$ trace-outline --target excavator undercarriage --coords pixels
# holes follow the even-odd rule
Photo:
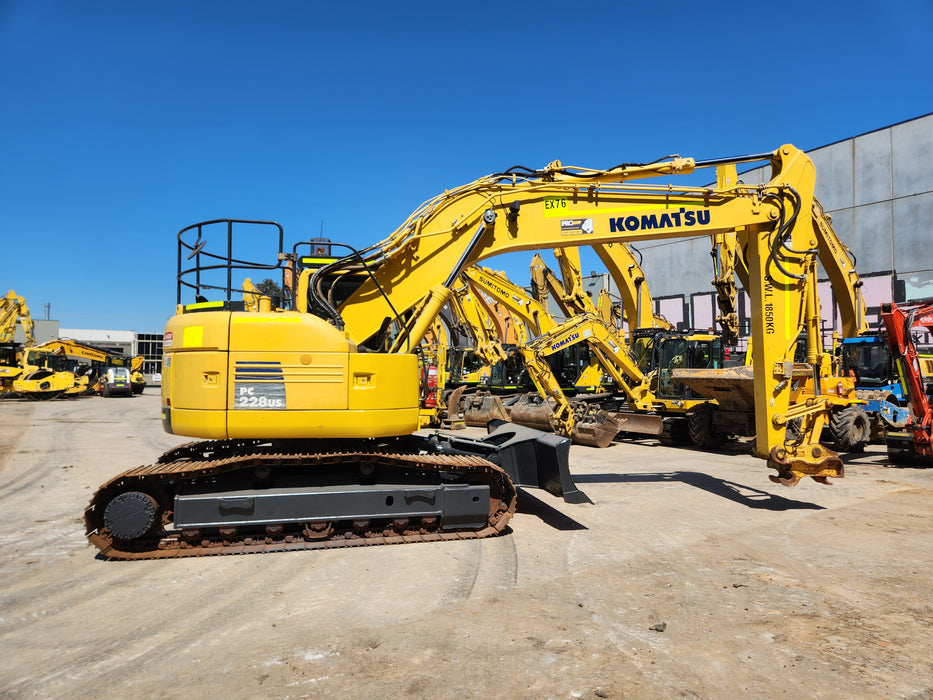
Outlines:
[[[227,440],[191,442],[164,453],[157,463],[129,470],[102,485],[85,511],[86,535],[105,557],[116,559],[143,559],[482,538],[503,533],[516,508],[516,486],[540,487],[573,503],[589,500],[574,485],[568,467],[569,440],[518,426],[499,422],[485,438],[479,440],[437,433],[374,441],[361,450],[358,442],[322,440]]]

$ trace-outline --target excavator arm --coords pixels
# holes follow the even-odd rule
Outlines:
[[[468,284],[463,284],[455,288],[450,303],[455,315],[461,322],[466,324],[474,340],[474,351],[490,366],[497,362],[507,360],[507,355],[500,342],[499,337],[490,324],[490,318],[474,293],[471,294]]]
[[[855,267],[854,256],[832,228],[830,216],[825,213],[821,203],[814,196],[811,213],[813,228],[813,236],[807,244],[812,254],[814,248],[830,282],[840,315],[844,337],[857,337],[868,330],[865,314],[865,303],[861,291],[863,284]],[[717,301],[721,315],[717,320],[721,323],[725,340],[727,334],[737,330],[737,299],[736,276],[746,291],[751,285],[746,257],[749,241],[747,236],[733,231],[714,234],[712,255],[714,262],[714,275],[713,284],[717,291]],[[816,275],[808,277],[809,283],[816,283]]]
[[[382,245],[370,251],[368,261],[381,288],[391,288],[394,308],[418,308],[421,314],[446,302],[445,285],[437,271],[459,269],[493,254],[576,245],[714,235],[735,230],[748,245],[749,291],[752,302],[753,364],[762,370],[755,372],[757,451],[779,470],[782,479],[841,474],[842,462],[819,445],[817,435],[809,435],[797,445],[785,445],[781,417],[789,408],[792,358],[786,354],[786,338],[797,331],[801,298],[805,291],[806,265],[817,237],[811,215],[815,174],[812,162],[799,150],[786,145],[771,154],[773,170],[771,181],[756,187],[734,184],[718,188],[664,187],[620,184],[636,178],[694,170],[694,162],[682,159],[652,166],[598,171],[564,168],[556,162],[543,171],[520,178],[514,173],[493,176],[445,194],[426,204]],[[339,317],[352,337],[362,344],[369,343],[390,312],[382,306],[376,284],[367,280],[340,307]],[[417,339],[420,327],[417,321],[409,326],[412,336]],[[702,165],[725,165],[721,160]]]
[[[549,295],[553,297],[565,314],[572,315],[573,311],[566,305],[564,298],[565,294],[563,284],[556,274],[548,266],[537,251],[532,258],[530,266],[532,295],[539,304],[546,307]]]
[[[654,313],[652,298],[642,269],[640,260],[635,257],[635,249],[623,242],[592,245],[592,247],[609,272],[621,295],[625,321],[631,337],[634,330],[641,328],[656,328],[673,331],[673,325],[663,317]]]
[[[592,313],[586,312],[566,320],[520,349],[528,365],[534,357],[533,367],[539,367],[543,364],[542,359],[572,344],[585,342],[596,355],[599,362],[610,375],[615,383],[626,395],[631,406],[637,410],[650,411],[654,408],[654,397],[648,387],[648,381],[628,351],[617,330]],[[544,383],[550,373],[542,373],[540,379],[531,371],[532,378],[541,392],[561,402],[562,396],[559,386]]]
[[[465,269],[462,274],[477,296],[484,294],[504,306],[536,336],[548,331],[557,324],[543,303],[529,296],[525,290],[509,280],[503,275],[478,265],[474,265]]]
[[[449,298],[460,272],[485,258],[506,253],[578,246],[709,236],[734,230],[747,243],[755,377],[756,454],[766,458],[786,484],[808,475],[821,479],[842,473],[842,462],[810,433],[795,443],[785,443],[784,420],[791,401],[792,358],[787,354],[787,338],[796,333],[808,266],[817,236],[811,215],[816,171],[804,152],[786,144],[772,153],[697,163],[680,157],[663,162],[598,170],[564,166],[557,161],[540,170],[514,168],[444,192],[421,206],[383,242],[318,269],[310,280],[300,280],[295,321],[282,314],[250,313],[263,319],[264,342],[294,349],[295,361],[308,359],[307,373],[333,381],[328,395],[268,392],[262,398],[284,409],[281,416],[228,409],[240,397],[233,372],[217,365],[216,419],[203,410],[184,419],[185,429],[201,436],[301,435],[374,435],[374,423],[359,424],[339,418],[349,410],[376,411],[391,395],[394,408],[379,412],[379,435],[399,434],[418,424],[402,406],[408,400],[403,375],[414,370],[403,358],[415,348]],[[194,382],[203,382],[191,352],[197,347],[214,348],[218,362],[230,354],[229,368],[249,360],[233,351],[259,331],[260,319],[204,311],[199,319],[172,318],[167,329],[188,344],[179,348]],[[648,184],[649,178],[690,173],[697,167],[722,168],[764,159],[772,161],[772,179],[754,187],[738,183],[704,187]],[[291,411],[293,405],[300,411],[326,411],[313,423]],[[192,391],[188,405],[197,406],[197,393],[189,384],[176,386],[178,392]],[[310,311],[327,323],[304,321],[302,311]],[[184,333],[191,324],[204,328],[202,333]],[[339,362],[325,372],[324,356]],[[388,351],[399,359],[379,359]]]
[[[15,336],[17,320],[22,324],[27,346],[35,345],[34,324],[24,298],[16,294],[14,290],[10,291],[0,299],[0,343],[12,343]]]

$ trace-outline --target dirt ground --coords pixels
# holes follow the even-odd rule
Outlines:
[[[543,492],[524,490],[509,535],[487,540],[143,562],[111,562],[98,558],[83,534],[82,511],[96,487],[125,468],[149,462],[182,439],[162,433],[156,389],[130,399],[89,398],[48,402],[0,400],[0,650],[0,697],[85,698],[301,698],[624,698],[716,697],[933,698],[933,521],[933,469],[890,467],[880,446],[846,458],[846,477],[830,488],[808,480],[791,489],[770,483],[765,463],[746,454],[740,444],[724,455],[661,447],[651,441],[616,444],[606,450],[573,447],[571,470],[594,504],[570,505]]]

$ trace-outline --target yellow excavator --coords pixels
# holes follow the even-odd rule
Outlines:
[[[22,376],[24,369],[21,363],[23,354],[21,345],[14,342],[17,323],[21,323],[25,334],[27,347],[35,344],[34,327],[30,312],[24,298],[11,290],[0,299],[0,394],[13,394],[12,384],[14,380]]]
[[[490,313],[464,281],[456,286],[449,304],[452,314],[451,323],[462,329],[461,335],[471,339],[469,346],[462,345],[447,357],[456,361],[456,375],[454,379],[457,385],[473,388],[488,383],[492,367],[508,358],[508,354],[502,344],[510,341],[499,339],[508,337],[507,330],[515,337],[514,321],[510,314],[502,316]],[[497,318],[503,321],[501,325],[496,322]]]
[[[89,368],[77,368],[64,357],[56,354],[44,347],[34,346],[24,348],[17,363],[0,367],[0,394],[18,394],[33,400],[50,400],[64,396],[69,398],[88,393],[90,386]]]
[[[813,198],[810,213],[813,235],[808,242],[810,256],[802,282],[803,290],[798,311],[798,335],[788,339],[787,353],[793,356],[792,405],[805,407],[820,404],[825,408],[825,429],[837,449],[844,451],[861,451],[870,438],[871,421],[864,408],[866,402],[858,398],[853,380],[838,375],[834,367],[832,355],[824,350],[816,267],[817,258],[827,273],[840,315],[843,337],[857,337],[866,331],[865,304],[861,292],[862,283],[856,270],[852,254],[835,232],[819,201]],[[754,436],[754,370],[750,362],[745,366],[718,372],[689,369],[675,369],[673,378],[686,384],[698,395],[713,399],[711,403],[700,406],[689,416],[691,440],[700,447],[716,448],[731,434]],[[746,289],[752,284],[747,263],[736,236],[727,233],[714,238],[717,266],[714,281],[725,334],[737,332],[737,299],[736,276]],[[786,415],[791,434],[796,435],[801,420],[812,420],[814,413],[792,408]]]
[[[34,326],[29,309],[23,297],[10,290],[0,301],[0,395],[21,395],[34,400],[48,400],[62,396],[73,397],[85,393],[89,385],[89,376],[76,370],[46,348],[35,345]],[[17,322],[21,323],[26,339],[26,346],[22,348],[14,342]]]
[[[55,355],[90,361],[92,369],[92,388],[105,397],[116,396],[124,396],[143,393],[146,381],[141,371],[145,359],[142,355],[131,357],[113,351],[65,338],[49,340],[40,346]]]
[[[498,254],[571,246],[713,235],[733,230],[746,254],[751,296],[756,434],[755,451],[787,486],[807,476],[821,482],[844,475],[841,459],[817,440],[829,410],[823,403],[794,407],[794,417],[804,418],[798,439],[786,439],[794,367],[789,348],[797,335],[808,267],[815,253],[812,211],[815,171],[811,159],[790,144],[769,153],[699,162],[679,157],[644,165],[624,165],[604,170],[564,166],[558,160],[541,169],[515,167],[448,190],[424,203],[384,241],[299,276],[292,294],[294,308],[273,308],[268,297],[259,296],[258,311],[245,311],[230,280],[242,263],[228,252],[207,253],[211,222],[191,226],[178,233],[178,305],[165,330],[162,396],[162,424],[169,433],[205,439],[169,450],[155,464],[128,470],[101,486],[84,513],[88,537],[108,558],[146,558],[482,537],[502,533],[515,508],[516,483],[543,486],[566,497],[575,490],[564,461],[544,458],[566,452],[569,440],[504,424],[476,442],[440,434],[412,436],[419,426],[418,361],[413,352],[449,298],[458,277],[466,267]],[[770,160],[773,174],[766,184],[699,187],[675,183],[651,184],[648,179],[762,160]],[[208,268],[226,260],[225,282],[211,281]],[[214,220],[223,241],[234,220]],[[280,242],[274,258],[282,268],[288,257]]]
[[[505,308],[530,337],[537,337],[557,326],[558,322],[551,314],[546,304],[541,302],[523,288],[509,280],[503,272],[494,271],[478,264],[465,269],[463,275],[481,303],[489,308],[494,304]],[[600,388],[601,376],[598,364],[578,348],[571,352],[569,344],[552,366],[556,381],[562,386],[577,392],[588,392]],[[516,356],[516,374],[525,373],[520,357]],[[524,387],[517,381],[512,389],[519,390]],[[514,345],[519,347],[528,343],[527,339]]]
[[[537,302],[547,309],[549,297],[553,297],[565,318],[581,313],[592,312],[608,324],[615,324],[613,302],[606,289],[599,290],[598,300],[594,302],[583,289],[579,261],[579,251],[575,246],[564,249],[558,248],[553,251],[562,271],[559,277],[547,265],[539,253],[535,253],[530,266],[531,276],[531,292]],[[593,353],[589,351],[587,345],[579,348],[581,355],[575,358],[581,371],[574,383],[576,390],[586,392],[599,392],[608,383],[606,374]],[[571,260],[571,256],[576,260],[576,265]]]
[[[22,325],[26,340],[26,346],[35,344],[34,327],[30,312],[24,298],[16,294],[14,290],[9,290],[7,294],[0,298],[0,344],[8,344],[14,342],[17,321]]]
[[[542,304],[500,274],[479,266],[469,267],[465,274],[477,288],[484,289],[532,325],[537,338],[519,347],[524,364],[538,391],[538,395],[527,395],[509,406],[509,418],[518,423],[571,436],[576,443],[605,448],[619,432],[657,436],[667,445],[688,442],[687,412],[708,399],[693,396],[670,377],[672,365],[707,368],[723,366],[722,344],[718,337],[708,334],[699,335],[649,329],[651,333],[636,337],[634,348],[630,349],[620,329],[604,318],[591,298],[583,291],[577,250],[563,249],[560,257],[566,280],[559,286],[564,292],[559,303],[565,313],[573,315],[562,321],[555,320]],[[577,386],[583,377],[600,389],[603,371],[623,394],[624,404],[610,394],[568,399],[557,374],[546,360],[556,353],[581,346],[589,350],[589,366],[581,366]],[[557,289],[556,277],[540,259],[533,261],[534,276]]]

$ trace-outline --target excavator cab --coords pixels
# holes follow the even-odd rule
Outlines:
[[[684,369],[722,369],[725,365],[725,354],[721,336],[711,333],[673,331],[651,328],[642,328],[633,333],[632,353],[642,372],[646,374],[657,371],[658,379],[658,397],[665,400],[700,399],[704,398],[680,382],[673,379],[673,370]]]
[[[891,357],[886,338],[882,335],[874,335],[843,339],[840,347],[842,374],[853,378],[856,382],[857,389],[895,389],[899,384],[899,379]]]

